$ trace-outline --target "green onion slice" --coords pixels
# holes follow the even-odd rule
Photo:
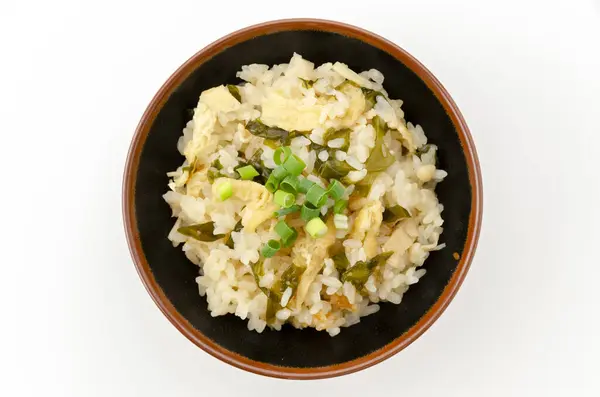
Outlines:
[[[218,196],[221,201],[225,201],[233,195],[232,184],[231,182],[227,181],[226,182],[222,182],[217,188],[217,192]]]
[[[240,176],[242,180],[252,180],[254,177],[259,175],[259,173],[252,165],[248,165],[239,168],[236,170]]]
[[[282,208],[274,212],[274,216],[279,217],[285,216],[292,213],[299,211],[300,211],[301,207],[300,205],[293,205],[290,207],[286,208]]]
[[[288,208],[292,206],[295,202],[295,196],[291,193],[281,190],[277,190],[274,195],[274,202],[283,208]]]
[[[318,217],[317,217],[310,220],[306,225],[306,230],[309,235],[314,238],[318,238],[322,237],[327,233],[328,229],[325,223]]]
[[[327,200],[327,193],[324,188],[316,184],[307,191],[306,196],[306,200],[312,204],[316,207],[321,207],[326,204]]]
[[[262,249],[261,252],[264,257],[269,258],[273,257],[281,247],[281,245],[279,241],[271,239],[267,243]]]
[[[286,161],[282,164],[289,174],[296,176],[299,176],[302,172],[306,166],[306,165],[301,159],[294,155],[290,155]]]
[[[294,194],[298,193],[299,183],[298,177],[292,175],[288,175],[281,181],[280,185],[280,189]]]
[[[340,214],[346,209],[348,205],[348,201],[346,200],[339,200],[335,202],[334,207],[334,214]]]
[[[298,236],[298,232],[294,229],[289,226],[283,219],[276,224],[274,229],[276,233],[280,236],[283,243],[284,247],[288,247],[292,245]]]
[[[310,188],[314,185],[315,185],[315,182],[311,181],[310,180],[305,178],[301,178],[299,181],[298,191],[301,193],[306,194]]]
[[[265,184],[265,188],[270,192],[273,193],[277,190],[279,186],[280,180],[278,179],[271,173]]]
[[[314,207],[311,203],[307,202],[302,206],[301,211],[301,219],[302,219],[307,222],[314,218],[319,216],[320,214],[320,208]]]
[[[327,192],[331,198],[332,197],[335,201],[341,199],[345,192],[345,188],[343,184],[337,180],[336,179],[332,179],[328,188]]]
[[[287,146],[282,146],[284,147],[279,147],[275,150],[274,154],[274,158],[273,158],[276,165],[278,165],[282,164],[290,157],[292,153],[291,148]]]
[[[281,165],[279,165],[279,166],[275,168],[271,174],[273,176],[279,181],[281,181],[290,173]]]

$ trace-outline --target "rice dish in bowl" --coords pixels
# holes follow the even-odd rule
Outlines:
[[[262,332],[267,326],[278,331],[286,322],[297,328],[311,327],[336,336],[342,328],[358,323],[361,317],[377,312],[381,301],[399,305],[404,293],[426,273],[423,265],[430,252],[444,247],[437,244],[442,230],[442,207],[434,193],[435,186],[445,178],[446,172],[436,168],[436,146],[428,144],[423,128],[405,121],[401,101],[389,98],[383,86],[384,76],[374,68],[357,74],[342,63],[327,63],[317,66],[295,53],[289,63],[271,66],[254,64],[245,66],[237,74],[244,84],[213,87],[201,93],[197,106],[178,143],[178,149],[185,159],[180,167],[168,174],[171,179],[164,198],[171,207],[176,220],[168,237],[176,247],[180,245],[188,259],[199,266],[198,286],[200,295],[205,295],[212,316],[233,314],[247,321],[248,329]]]

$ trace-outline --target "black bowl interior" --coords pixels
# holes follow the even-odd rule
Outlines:
[[[465,243],[471,206],[471,191],[466,160],[456,131],[449,117],[434,95],[414,72],[386,52],[353,38],[334,33],[318,31],[287,31],[261,36],[225,49],[194,71],[172,94],[155,120],[142,151],[135,188],[135,209],[143,250],[156,280],[173,305],[195,328],[221,346],[256,361],[277,365],[303,368],[332,365],[359,358],[384,346],[403,334],[429,310],[441,294],[458,265],[452,253],[461,253]],[[267,330],[261,334],[247,330],[246,322],[232,315],[213,318],[208,312],[205,298],[199,296],[195,278],[198,273],[197,267],[188,261],[179,248],[173,248],[167,237],[173,221],[169,207],[161,197],[167,189],[166,172],[176,169],[183,160],[175,146],[189,115],[188,110],[194,108],[202,91],[216,85],[239,82],[235,74],[244,64],[261,63],[270,65],[288,62],[294,51],[318,65],[325,62],[342,61],[358,72],[375,67],[385,75],[384,85],[391,97],[405,100],[403,108],[409,121],[422,125],[431,143],[438,145],[440,166],[449,172],[447,179],[438,186],[437,193],[444,206],[445,229],[441,241],[447,244],[446,248],[431,255],[426,262],[427,274],[406,293],[400,305],[382,304],[380,312],[365,318],[357,325],[345,329],[333,339],[327,333],[311,330],[297,330],[287,325],[280,333]]]

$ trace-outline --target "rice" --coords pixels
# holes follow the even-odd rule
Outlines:
[[[192,118],[186,125],[176,147],[184,157],[181,166],[168,173],[168,190],[163,196],[175,220],[167,236],[175,247],[180,246],[187,258],[199,267],[198,292],[205,297],[211,316],[234,315],[245,321],[250,331],[262,332],[267,328],[277,331],[285,324],[300,328],[310,327],[335,337],[343,328],[359,323],[361,318],[378,312],[381,304],[399,304],[408,289],[427,273],[424,266],[429,253],[446,247],[439,240],[443,230],[442,206],[438,201],[433,188],[449,174],[436,166],[436,146],[428,143],[423,127],[405,121],[401,100],[389,98],[383,86],[384,76],[374,69],[357,73],[338,62],[317,66],[295,53],[288,63],[272,66],[255,64],[243,66],[236,76],[245,82],[236,86],[218,86],[202,92]],[[270,173],[280,165],[274,159],[275,149],[283,144],[285,132],[291,154],[305,165],[301,176],[328,191],[332,177],[322,174],[328,167],[340,167],[345,173],[336,177],[344,186],[337,197],[348,201],[348,208],[333,216],[335,201],[330,196],[318,210],[326,228],[324,237],[312,238],[305,228],[306,222],[297,211],[279,219],[272,214],[280,208],[264,185]],[[282,219],[299,234],[291,245],[267,255],[264,247],[272,240],[281,240],[275,226]],[[409,215],[398,221],[383,221],[382,213],[392,207],[400,207]],[[238,168],[250,164],[260,173],[251,180],[241,180]],[[360,87],[380,92],[372,102],[368,101]],[[295,204],[303,206],[310,198],[301,193],[296,195]],[[275,136],[266,141],[262,126]],[[230,187],[230,197],[223,196],[226,187]],[[332,140],[327,137],[332,130],[335,134]],[[348,261],[342,267],[340,257]],[[368,272],[361,270],[369,262]],[[378,174],[371,170],[376,163]]]

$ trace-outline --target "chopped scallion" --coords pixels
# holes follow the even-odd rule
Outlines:
[[[275,178],[279,181],[281,181],[290,173],[281,165],[279,165],[279,166],[275,168],[271,174]]]
[[[320,208],[314,207],[311,203],[307,202],[302,206],[301,211],[301,218],[305,221],[307,222],[314,218],[319,216],[320,214]]]
[[[306,165],[301,159],[294,155],[290,155],[287,160],[283,163],[283,167],[286,169],[289,174],[296,176],[300,175],[306,166]]]
[[[261,252],[264,257],[269,258],[273,257],[281,247],[281,244],[276,240],[270,239],[267,243],[262,249]]]
[[[278,179],[271,173],[266,182],[265,187],[269,192],[273,193],[277,190],[279,186],[280,180]]]
[[[292,153],[291,148],[286,146],[282,146],[284,147],[280,147],[275,150],[273,159],[276,165],[278,165],[282,164],[289,158]]]
[[[317,217],[310,220],[306,225],[306,230],[309,235],[314,238],[318,238],[322,237],[327,233],[328,229],[325,223],[318,217]]]
[[[324,188],[316,184],[307,191],[306,196],[306,200],[312,204],[316,207],[322,207],[327,201],[327,193]]]
[[[225,201],[233,195],[232,183],[228,181],[224,182],[222,182],[217,188],[217,192],[218,196],[221,201]]]
[[[347,208],[348,202],[347,200],[339,200],[335,202],[334,207],[334,214],[340,214]]]
[[[310,180],[305,178],[301,178],[299,181],[298,191],[301,193],[306,194],[310,188],[314,185],[315,185],[315,182],[311,181]]]
[[[345,192],[345,188],[342,183],[341,183],[337,180],[333,179],[330,184],[328,188],[327,192],[331,198],[332,197],[335,201],[341,199]]]
[[[300,205],[293,205],[290,207],[286,208],[282,208],[274,212],[274,214],[276,217],[280,217],[285,216],[291,213],[295,212],[300,211],[301,207]]]
[[[288,175],[281,181],[280,185],[280,189],[294,194],[298,193],[299,183],[298,177],[292,175]]]
[[[284,247],[288,247],[292,245],[298,236],[298,232],[294,229],[289,226],[283,219],[276,224],[274,229],[276,233],[280,236]]]
[[[274,202],[283,208],[288,208],[292,206],[295,202],[295,196],[291,193],[281,190],[277,190],[274,195]]]
[[[251,165],[247,165],[236,169],[242,180],[252,180],[254,177],[259,175],[259,172]]]

